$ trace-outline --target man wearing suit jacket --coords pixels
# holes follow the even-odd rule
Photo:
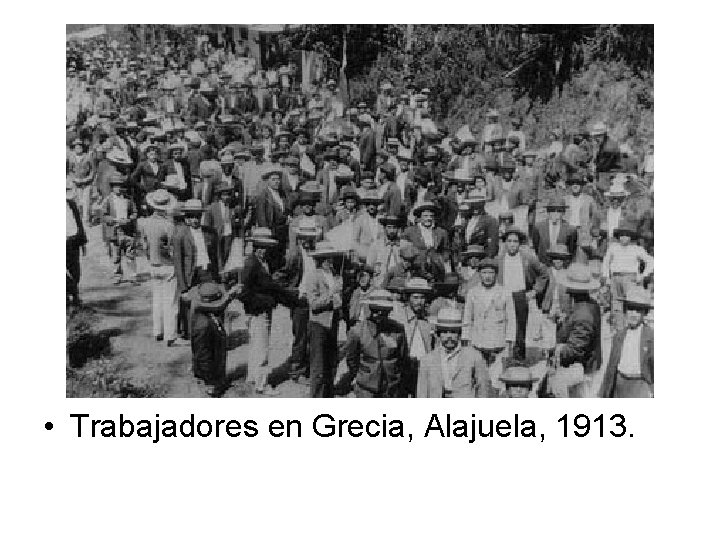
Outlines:
[[[515,357],[519,359],[525,359],[525,340],[529,309],[529,302],[540,302],[546,289],[549,277],[547,268],[530,252],[526,250],[520,250],[521,243],[527,239],[525,232],[517,228],[512,227],[507,230],[505,237],[505,252],[499,261],[498,272],[498,281],[513,297],[516,320]]]
[[[134,199],[138,206],[144,199],[147,194],[159,188],[165,179],[166,169],[158,162],[159,148],[154,142],[145,148],[145,160],[140,161],[136,168],[130,176],[130,183],[134,191],[135,196]]]
[[[365,171],[369,171],[374,170],[376,154],[375,134],[367,118],[363,120],[361,120],[361,126],[363,130],[360,136],[359,142],[360,158],[361,165]]]
[[[217,245],[217,259],[219,268],[223,268],[229,257],[232,244],[233,238],[239,236],[239,232],[242,224],[242,219],[239,207],[232,207],[232,199],[234,187],[222,184],[217,190],[220,195],[220,200],[212,203],[204,215],[206,227],[214,231]]]
[[[383,196],[384,213],[391,215],[399,215],[403,214],[405,209],[403,197],[399,187],[396,182],[396,171],[393,165],[389,163],[385,163],[380,167],[381,181],[381,185],[384,181],[385,189]]]
[[[282,173],[280,169],[272,168],[261,176],[268,184],[262,188],[256,202],[256,222],[259,227],[268,228],[272,233],[273,238],[278,241],[278,247],[271,253],[270,268],[271,273],[283,266],[283,259],[288,240],[287,216],[289,212],[286,197],[281,193],[280,188]]]
[[[445,268],[444,263],[449,251],[449,241],[447,231],[434,225],[438,208],[433,202],[425,202],[416,206],[413,212],[417,220],[416,224],[406,229],[402,237],[414,245],[419,251],[418,260],[425,262],[435,281],[442,281],[445,275]]]
[[[418,372],[416,398],[459,398],[490,397],[491,384],[488,369],[479,351],[475,347],[461,345],[461,331],[463,324],[461,311],[450,308],[441,309],[433,321],[440,344],[431,352],[420,359]]]
[[[365,207],[364,211],[361,211],[353,223],[353,246],[359,258],[363,260],[367,259],[370,248],[374,243],[381,240],[384,236],[384,231],[381,223],[378,221],[377,214],[378,207],[382,200],[375,191],[371,191],[366,194],[361,195],[360,202]]]
[[[552,264],[547,254],[548,250],[552,245],[561,244],[566,245],[571,255],[575,254],[577,246],[577,231],[572,227],[562,218],[567,206],[564,200],[556,198],[548,203],[546,207],[548,215],[548,219],[537,224],[532,230],[532,243],[538,257],[542,263],[548,266]]]
[[[654,338],[653,329],[644,324],[644,317],[653,305],[649,293],[640,287],[635,287],[627,292],[623,302],[626,322],[627,326],[614,336],[609,359],[599,393],[598,397],[652,397],[654,392]]]
[[[179,201],[185,201],[192,198],[192,180],[190,170],[190,165],[187,159],[183,157],[184,148],[181,144],[175,143],[169,147],[170,158],[165,164],[165,178],[172,175],[176,176],[175,180],[177,187],[172,190],[177,197]]]
[[[72,299],[72,303],[76,305],[80,304],[78,288],[81,273],[80,258],[80,253],[86,256],[86,247],[87,239],[78,208],[74,200],[75,187],[73,182],[69,177],[66,184],[66,297]]]
[[[485,206],[486,198],[482,196],[473,196],[467,199],[467,204],[471,207],[472,214],[466,226],[465,233],[465,245],[477,245],[482,246],[486,257],[492,258],[498,256],[499,244],[499,224],[497,219],[485,212]]]

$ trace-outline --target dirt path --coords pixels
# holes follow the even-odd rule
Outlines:
[[[179,342],[168,348],[164,342],[156,342],[152,334],[151,307],[151,291],[149,282],[144,281],[137,285],[126,283],[113,285],[112,266],[101,238],[101,230],[98,225],[89,229],[88,236],[87,256],[81,260],[82,272],[80,291],[84,304],[97,312],[101,320],[101,329],[113,330],[117,335],[111,339],[113,358],[122,363],[123,369],[122,375],[138,385],[149,385],[159,388],[164,397],[206,397],[204,385],[198,383],[191,373],[191,353],[189,342]],[[270,344],[270,366],[274,367],[282,363],[288,356],[292,340],[291,322],[288,309],[280,306],[274,313]],[[228,352],[228,367],[231,372],[242,374],[246,369],[249,346],[245,344]],[[288,381],[278,386],[279,397],[304,397],[308,391],[308,386]],[[254,395],[240,376],[233,383],[224,397],[250,397]],[[597,392],[609,353],[609,334],[605,325],[603,329],[604,342],[603,366],[594,378],[593,391]],[[240,326],[246,321],[240,319]]]

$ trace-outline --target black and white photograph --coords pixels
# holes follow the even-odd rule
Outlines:
[[[596,398],[654,398],[654,25],[648,24],[66,24],[66,398]]]

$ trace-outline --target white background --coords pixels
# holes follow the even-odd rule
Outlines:
[[[241,2],[214,8],[207,2],[148,3],[124,1],[99,10],[94,2],[16,4],[7,12],[3,36],[3,181],[3,321],[2,494],[3,538],[223,538],[233,536],[268,538],[452,538],[500,535],[512,538],[659,538],[716,536],[717,440],[716,262],[717,148],[716,16],[694,2],[634,9],[629,2],[575,3],[438,3],[338,2],[311,9],[306,3],[262,2],[263,13],[251,13]],[[395,400],[66,400],[61,220],[64,99],[64,23],[101,22],[208,22],[409,22],[585,22],[594,20],[656,23],[656,75],[657,233],[656,400],[612,400]],[[259,437],[213,440],[78,439],[69,414],[77,412],[115,420],[121,412],[132,418],[218,418],[255,419],[261,428]],[[463,439],[421,438],[431,412],[462,418],[533,418],[546,441],[492,438],[469,444]],[[347,419],[401,418],[414,439],[320,438],[311,435],[311,418],[323,411]],[[595,437],[563,439],[557,419],[565,413],[610,414],[623,412],[634,438]],[[267,420],[303,419],[302,439],[272,439],[265,430]],[[53,432],[43,429],[48,419],[56,424]]]

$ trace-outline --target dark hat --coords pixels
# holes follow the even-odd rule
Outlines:
[[[276,175],[280,176],[280,178],[282,178],[283,172],[281,169],[277,168],[272,168],[262,174],[262,179],[265,180],[269,179],[271,176]]]
[[[571,260],[572,256],[569,251],[567,246],[564,244],[552,244],[545,253],[550,260],[554,259]]]
[[[300,191],[296,200],[296,205],[303,205],[310,204],[314,205],[319,199],[314,193],[307,191]]]
[[[229,295],[217,283],[211,282],[207,282],[199,285],[198,288],[198,298],[196,301],[196,309],[200,311],[218,311],[224,309],[227,305],[229,301]]]
[[[520,243],[521,243],[527,240],[527,233],[522,229],[516,226],[510,226],[505,232],[503,236],[503,240],[507,239],[509,235],[513,234],[517,235]]]
[[[366,193],[360,197],[360,203],[366,205],[368,204],[379,205],[384,201],[380,196],[375,190],[371,190]]]
[[[383,215],[378,217],[378,221],[383,225],[393,225],[402,226],[406,223],[406,219],[404,216],[396,215]]]
[[[460,287],[462,281],[458,273],[450,272],[445,275],[443,281],[439,281],[434,283],[435,290],[440,291],[451,290]]]
[[[497,259],[493,258],[486,258],[481,260],[478,269],[481,270],[484,268],[492,268],[497,272],[499,265]]]
[[[436,215],[439,209],[433,202],[425,201],[418,204],[413,210],[413,214],[418,217],[425,211],[431,211]]]
[[[345,199],[352,198],[359,202],[359,196],[356,190],[350,186],[342,188],[339,198],[344,201]]]
[[[618,225],[613,232],[613,236],[616,238],[620,238],[620,236],[628,236],[632,239],[637,238],[637,228],[634,224],[626,220],[622,220]]]
[[[566,180],[566,184],[570,185],[571,184],[585,184],[587,181],[584,176],[578,173],[571,173]]]
[[[399,293],[403,293],[405,289],[405,279],[401,277],[397,276],[391,279],[387,286],[387,290],[391,292]]]
[[[479,245],[474,244],[467,247],[465,251],[461,252],[461,258],[465,259],[473,257],[479,257],[481,260],[483,257],[485,252],[484,247]]]
[[[565,211],[568,206],[563,198],[559,197],[556,197],[546,203],[546,210],[549,211],[554,210],[558,210]]]

